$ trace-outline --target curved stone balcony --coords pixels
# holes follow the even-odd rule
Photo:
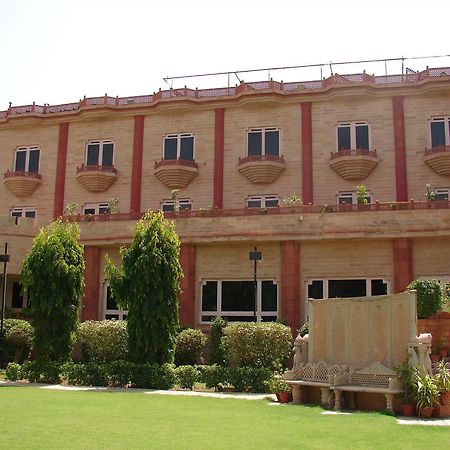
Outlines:
[[[84,188],[90,192],[104,192],[110,188],[117,178],[117,171],[114,166],[92,165],[85,165],[83,164],[77,168],[77,173],[76,178]]]
[[[155,161],[154,172],[155,176],[169,189],[179,189],[184,188],[189,185],[198,174],[198,166],[196,162],[191,160],[172,159],[174,160],[165,160]]]
[[[361,180],[367,178],[379,163],[376,151],[357,149],[352,149],[350,150],[342,150],[337,152],[331,153],[331,158],[329,162],[330,167],[336,171],[344,180]]]
[[[429,149],[426,149],[425,152],[424,160],[427,165],[439,175],[444,176],[450,176],[450,146],[443,145]]]
[[[4,175],[4,183],[10,192],[17,197],[26,197],[32,195],[34,191],[38,188],[42,181],[40,174],[34,172],[16,171],[7,171]]]
[[[265,155],[254,155],[244,158],[239,158],[239,172],[251,182],[255,184],[269,184],[274,182],[281,174],[285,169],[285,162],[283,156]]]

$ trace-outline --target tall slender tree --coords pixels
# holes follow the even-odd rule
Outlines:
[[[173,361],[178,321],[178,302],[179,282],[182,272],[179,261],[180,241],[174,229],[173,222],[167,221],[161,212],[154,213],[149,211],[137,224],[133,240],[130,246],[121,248],[121,267],[116,267],[107,255],[105,272],[109,279],[112,296],[121,307],[128,310],[127,324],[129,356],[132,361],[139,362],[149,362],[161,364]]]
[[[35,238],[31,249],[25,259],[21,273],[21,283],[28,294],[33,315],[33,324],[35,329],[34,340],[34,346],[38,359],[59,361],[70,359],[78,317],[79,307],[84,284],[84,267],[83,248],[79,241],[80,230],[77,224],[62,222],[58,220],[41,229]]]

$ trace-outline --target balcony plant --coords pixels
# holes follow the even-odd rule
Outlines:
[[[357,186],[356,187],[356,192],[357,200],[358,204],[367,204],[368,202],[367,198],[368,194],[367,187],[364,185],[359,185]]]
[[[446,368],[446,364],[444,359],[437,363],[437,368],[438,372],[435,376],[435,382],[439,391],[440,397],[440,403],[443,405],[450,405],[450,370]]]
[[[433,377],[427,374],[422,374],[417,371],[414,376],[415,390],[415,398],[419,415],[419,416],[428,418],[432,416],[434,407],[439,405],[439,398],[440,394],[439,389],[435,380]]]
[[[286,383],[283,379],[282,376],[277,374],[268,380],[266,384],[268,389],[270,393],[275,394],[279,403],[288,403],[292,400],[291,393],[291,388]]]
[[[415,410],[415,392],[416,388],[415,379],[415,372],[414,368],[409,365],[407,358],[399,365],[395,367],[395,371],[397,376],[403,384],[404,392],[402,400],[402,414],[409,417],[414,416]]]

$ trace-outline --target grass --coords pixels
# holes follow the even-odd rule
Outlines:
[[[377,413],[357,413],[350,415],[321,415],[322,409],[318,407],[292,406],[272,406],[266,401],[259,401],[154,395],[132,392],[92,392],[43,390],[33,387],[0,387],[0,448],[16,449],[63,448],[102,449],[126,448],[131,449],[147,448],[206,449],[382,449],[423,449],[429,447],[436,449],[447,449],[450,441],[450,430],[446,427],[405,426],[396,424],[396,418]]]

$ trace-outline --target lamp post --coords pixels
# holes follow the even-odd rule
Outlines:
[[[5,308],[6,286],[7,263],[8,263],[10,259],[10,255],[7,254],[8,245],[9,244],[5,243],[5,247],[4,254],[0,256],[0,262],[3,262],[3,275],[2,282],[3,280],[2,288],[2,292],[1,313],[0,336],[3,336],[3,330],[4,320]]]
[[[255,323],[257,320],[256,314],[257,308],[257,262],[261,260],[262,260],[262,252],[258,251],[256,246],[255,245],[254,250],[255,251],[250,251],[249,254],[249,260],[254,262],[254,311],[253,319]]]

